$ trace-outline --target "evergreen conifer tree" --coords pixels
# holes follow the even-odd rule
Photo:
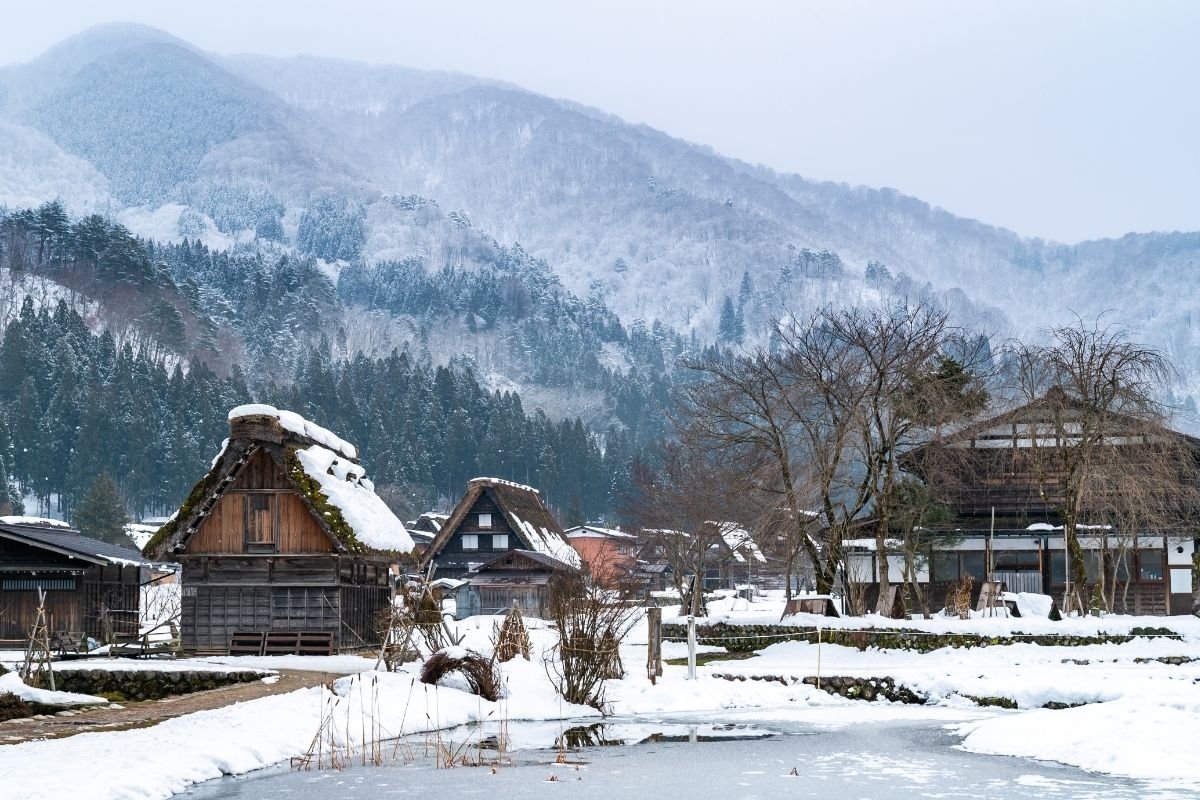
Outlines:
[[[83,535],[103,541],[133,548],[133,544],[125,532],[124,527],[128,520],[125,508],[116,485],[105,471],[94,482],[74,516],[74,524]]]

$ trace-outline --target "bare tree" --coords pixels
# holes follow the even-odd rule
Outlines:
[[[655,464],[640,462],[635,464],[632,477],[633,489],[625,501],[623,513],[640,527],[643,548],[650,551],[670,564],[673,582],[687,613],[701,615],[706,556],[720,535],[719,526],[705,523],[736,518],[747,511],[747,478],[739,468],[721,459],[720,454],[697,447],[693,438],[685,428],[678,439],[663,445]]]
[[[1176,445],[1179,438],[1165,427],[1166,411],[1157,399],[1175,371],[1161,352],[1130,340],[1125,328],[1077,320],[1076,325],[1053,328],[1046,345],[1018,345],[1015,355],[1015,376],[1020,398],[1029,403],[1036,414],[1026,435],[1041,501],[1057,512],[1063,525],[1071,587],[1067,602],[1079,610],[1089,607],[1088,570],[1079,533],[1086,514],[1105,516],[1131,529],[1168,523],[1168,516],[1182,511],[1179,494],[1161,482],[1186,471],[1184,454]],[[1105,596],[1105,585],[1115,588],[1112,573],[1098,569],[1099,596]],[[1177,490],[1188,481],[1170,480]],[[1108,534],[1103,535],[1102,550],[1107,550]],[[1104,603],[1111,607],[1111,589]]]
[[[703,379],[685,390],[685,415],[704,443],[752,474],[776,523],[782,519],[790,534],[785,538],[812,562],[819,591],[831,591],[844,564],[842,544],[870,510],[874,512],[881,581],[888,586],[887,535],[895,523],[892,502],[900,472],[898,456],[922,436],[948,421],[950,411],[960,415],[982,405],[982,400],[966,401],[975,391],[971,376],[949,352],[967,353],[967,336],[949,324],[945,313],[925,305],[901,303],[884,309],[824,309],[805,319],[791,318],[776,324],[775,347],[735,358],[709,358],[689,364]]]

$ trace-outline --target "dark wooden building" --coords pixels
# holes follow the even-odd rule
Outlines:
[[[376,495],[353,446],[294,413],[254,404],[230,411],[230,437],[208,473],[198,482],[174,518],[160,529],[144,550],[149,557],[181,563],[183,648],[190,651],[226,651],[235,632],[287,632],[330,634],[337,649],[346,650],[378,644],[377,617],[391,602],[393,594],[390,566],[405,559],[414,546],[405,528]]]
[[[425,564],[434,564],[434,577],[466,577],[501,554],[516,550],[526,550],[546,556],[577,570],[580,566],[579,555],[566,540],[562,529],[544,503],[539,492],[534,488],[495,478],[475,478],[469,482],[466,492],[436,536],[424,556]]]
[[[545,617],[551,583],[556,575],[573,572],[574,568],[557,559],[539,552],[524,550],[511,550],[495,557],[481,565],[469,579],[456,589],[456,619],[462,619],[477,615],[498,615],[506,613],[514,604],[518,604],[523,613],[538,617]]]
[[[0,641],[21,642],[27,637],[36,617],[39,587],[44,590],[49,630],[83,634],[100,642],[115,634],[137,634],[139,625],[140,587],[149,577],[150,563],[135,551],[83,536],[63,523],[19,517],[0,517]]]
[[[949,518],[926,526],[933,545],[922,572],[939,604],[949,584],[970,574],[978,585],[989,572],[1009,589],[1062,596],[1067,588],[1067,566],[1063,522],[1058,511],[1062,504],[1061,481],[1052,449],[1073,447],[1083,423],[1077,406],[1056,389],[1043,398],[969,427],[903,456],[904,467],[924,481],[950,512]],[[1161,518],[1153,529],[1119,530],[1107,509],[1113,505],[1107,492],[1121,492],[1123,476],[1135,475],[1167,448],[1180,465],[1180,475],[1194,474],[1200,440],[1134,419],[1115,416],[1108,422],[1102,454],[1106,476],[1088,496],[1077,529],[1090,581],[1094,582],[1101,568],[1119,584],[1114,611],[1142,614],[1188,613],[1191,605],[1192,559],[1197,531],[1195,510],[1186,507],[1196,488],[1162,484],[1163,496],[1161,507],[1178,506],[1173,523]],[[890,564],[893,581],[900,575],[898,556]]]

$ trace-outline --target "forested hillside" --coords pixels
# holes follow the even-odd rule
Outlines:
[[[626,328],[600,301],[581,302],[563,289],[546,265],[519,251],[492,245],[486,270],[424,272],[418,265],[392,262],[343,270],[337,289],[311,256],[217,253],[198,243],[155,245],[98,216],[72,221],[57,203],[0,215],[0,284],[10,305],[0,305],[0,466],[9,499],[31,494],[41,509],[69,514],[101,472],[112,474],[135,516],[170,512],[218,448],[225,431],[225,410],[252,398],[297,410],[357,443],[382,493],[395,507],[411,514],[458,495],[469,478],[484,472],[538,484],[554,506],[575,519],[609,514],[628,479],[630,463],[639,445],[663,432],[664,365],[686,346],[673,334]],[[610,399],[617,423],[590,429],[577,417],[551,417],[539,410],[526,411],[517,392],[488,390],[479,383],[472,358],[462,355],[439,367],[425,347],[370,354],[348,350],[348,331],[362,313],[347,313],[338,297],[413,318],[419,340],[437,339],[444,325],[501,333],[513,361],[522,361],[531,380],[546,385],[589,386]],[[640,369],[609,370],[598,359],[607,344],[627,350]],[[41,279],[61,296],[38,301],[26,290],[31,279]]]

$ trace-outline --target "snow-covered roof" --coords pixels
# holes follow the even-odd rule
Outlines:
[[[462,523],[470,509],[485,490],[489,493],[509,523],[513,532],[531,551],[543,554],[575,568],[582,566],[579,555],[565,538],[561,528],[546,506],[537,490],[525,485],[497,478],[476,478],[469,481],[467,491],[435,538],[426,555],[426,559],[435,559]]]
[[[228,415],[229,421],[245,417],[261,416],[274,417],[285,430],[307,437],[329,449],[351,459],[357,459],[358,455],[355,447],[326,429],[292,411],[282,410],[267,404],[246,404],[233,408]]]
[[[476,477],[469,480],[469,485],[479,484],[490,485],[502,485],[536,494],[540,494],[539,490],[533,487],[504,479],[489,477]]]
[[[625,539],[632,540],[637,538],[634,535],[617,529],[613,529],[590,525],[584,525],[580,526],[576,526],[566,530],[565,534],[568,539],[583,538],[608,538]]]
[[[145,546],[153,535],[161,527],[162,523],[156,524],[134,523],[127,523],[124,527],[124,531],[139,549]]]
[[[304,419],[301,415],[264,404],[250,404],[236,407],[229,412],[231,435],[224,443],[208,474],[197,483],[177,514],[165,523],[142,549],[161,557],[168,551],[182,549],[232,481],[255,454],[261,452],[276,464],[305,498],[326,531],[339,547],[352,552],[374,551],[411,552],[415,546],[403,524],[379,498],[358,461],[356,448],[322,427]]]
[[[67,522],[60,520],[48,518],[27,516],[16,516],[8,515],[6,516],[0,516],[0,524],[21,525],[34,525],[32,526],[71,528]]]
[[[739,562],[745,562],[745,554],[749,554],[752,559],[765,564],[767,560],[748,531],[736,523],[730,522],[716,522],[715,524],[724,542],[731,552],[735,560]]]
[[[337,453],[320,445],[313,445],[305,449],[297,449],[296,454],[306,474],[317,482],[329,503],[337,508],[360,542],[371,549],[386,551],[411,552],[415,544],[403,524],[375,493],[373,484],[365,477],[365,468],[344,458],[339,458]]]
[[[559,534],[542,525],[536,525],[519,517],[516,513],[506,512],[515,528],[523,531],[533,551],[544,554],[576,568],[582,567],[579,553]]]

